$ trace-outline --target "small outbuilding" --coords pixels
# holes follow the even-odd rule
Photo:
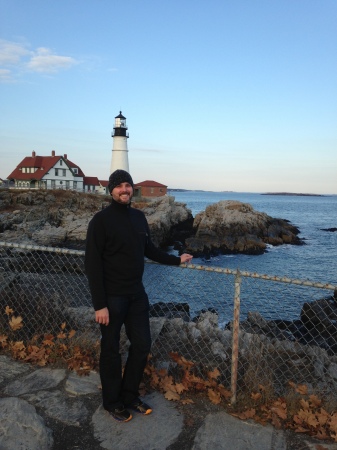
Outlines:
[[[163,196],[167,194],[167,186],[152,180],[147,180],[142,182],[134,184],[134,195],[137,197],[158,197]]]

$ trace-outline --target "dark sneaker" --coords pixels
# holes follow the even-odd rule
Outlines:
[[[139,414],[147,415],[152,413],[152,409],[149,405],[144,402],[140,401],[142,400],[138,400],[136,401],[130,405],[129,404],[129,408],[136,412],[141,413]]]
[[[109,415],[115,420],[119,422],[127,422],[131,420],[132,418],[132,416],[129,411],[122,406],[122,407],[114,409],[115,410],[109,411],[108,410]]]

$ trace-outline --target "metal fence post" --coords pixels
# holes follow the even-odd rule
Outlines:
[[[231,404],[234,404],[236,401],[237,383],[238,373],[238,364],[239,342],[239,333],[240,323],[239,325],[240,317],[240,291],[242,279],[241,274],[239,270],[237,270],[235,277],[234,307],[233,327],[232,342],[232,352],[231,375]]]

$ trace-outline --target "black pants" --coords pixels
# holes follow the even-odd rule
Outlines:
[[[118,407],[132,403],[139,395],[139,386],[142,379],[151,345],[151,339],[149,321],[149,301],[146,293],[143,291],[138,294],[127,296],[109,296],[107,300],[109,312],[109,325],[100,325],[101,332],[100,376],[102,385],[103,407],[107,410],[111,410]],[[119,346],[120,346],[120,331],[124,323],[127,336],[130,342],[130,346],[123,376],[122,375],[122,364]]]

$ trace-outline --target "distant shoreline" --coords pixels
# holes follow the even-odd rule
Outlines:
[[[275,192],[276,193],[269,192],[271,193],[263,193],[260,195],[274,195],[291,196],[312,196],[319,197],[323,197],[325,196],[321,194],[317,194],[301,193],[297,193],[279,192],[281,193]]]
[[[324,197],[327,195],[320,194],[300,193],[279,192],[268,192],[266,193],[260,193],[260,195],[264,195],[285,196],[297,196]],[[195,190],[183,189],[174,189],[168,188],[167,191],[170,192],[216,192],[214,191],[209,191],[201,190],[193,189]],[[235,192],[233,191],[218,191],[223,193],[230,192]]]

